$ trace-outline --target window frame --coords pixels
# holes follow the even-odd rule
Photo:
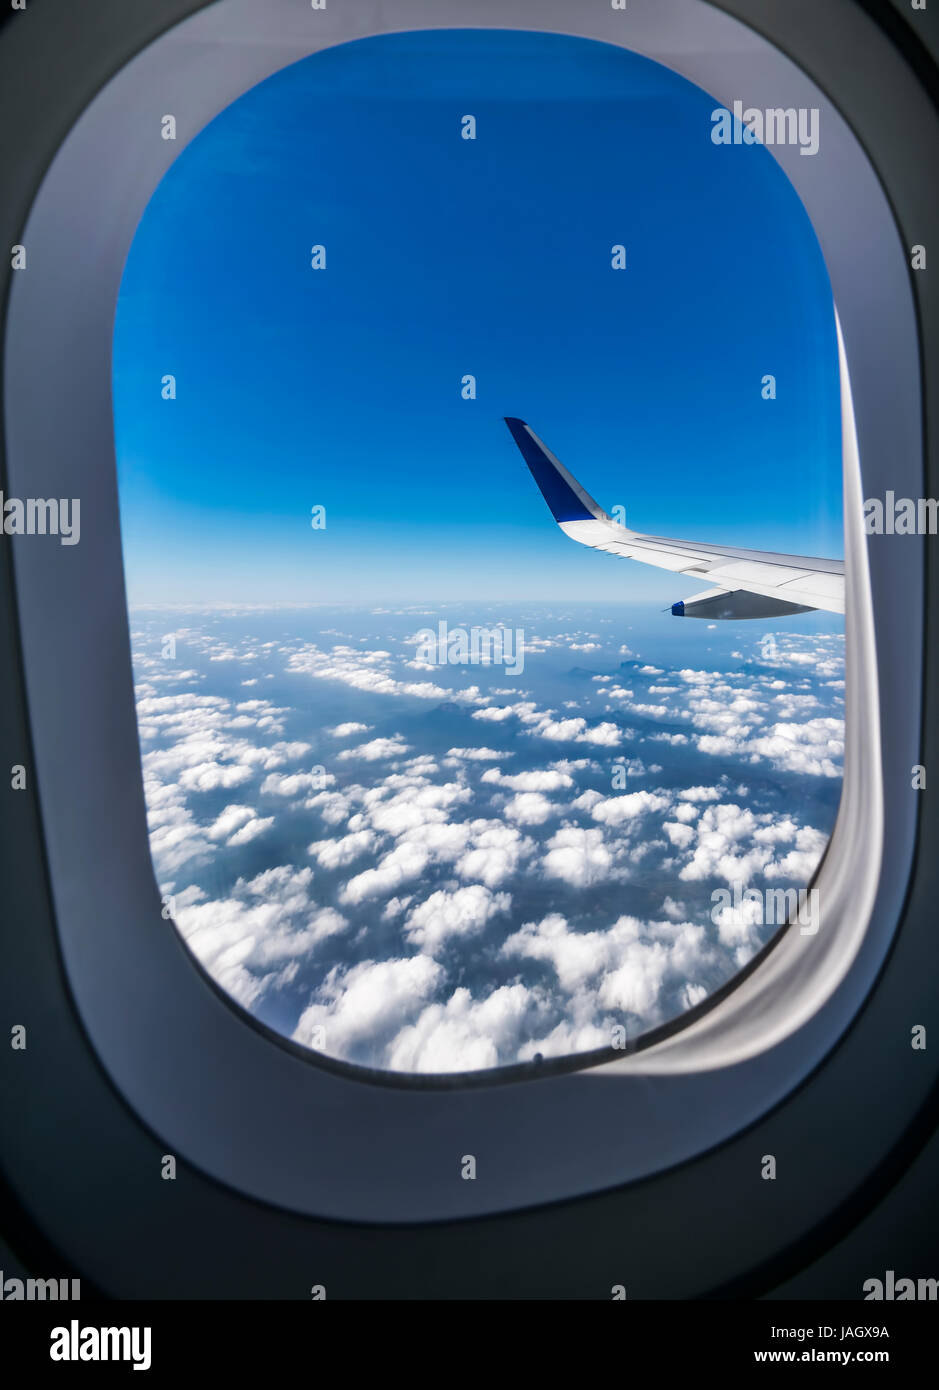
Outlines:
[[[139,783],[139,764],[122,583],[114,584],[121,560],[112,446],[108,459],[98,461],[104,506],[83,512],[83,530],[94,517],[92,533],[82,538],[92,552],[84,585],[73,586],[74,571],[63,584],[63,556],[56,549],[18,547],[14,553],[18,598],[18,612],[50,878],[57,911],[60,940],[71,993],[98,1056],[121,1093],[151,1128],[171,1142],[187,1131],[177,1150],[205,1173],[259,1199],[333,1218],[383,1220],[438,1220],[554,1200],[603,1188],[574,1178],[569,1168],[582,1148],[589,1148],[580,1107],[591,1080],[636,1080],[636,1057],[569,1075],[540,1075],[510,1088],[492,1085],[476,1086],[433,1078],[389,1084],[386,1077],[324,1064],[312,1054],[293,1050],[258,1027],[245,1028],[237,1009],[208,986],[180,942],[159,917],[159,898],[150,867],[140,787],[120,800],[100,760],[104,727],[87,741],[75,738],[76,726],[86,728],[78,709],[85,684],[100,689],[116,689],[117,697],[104,722],[117,752],[123,755],[133,743],[133,769]],[[380,1133],[383,1153],[377,1161],[384,1211],[352,1200],[350,1186],[335,1162],[306,1177],[321,1185],[311,1206],[280,1190],[272,1193],[269,1183],[272,1147],[257,1149],[238,1142],[226,1153],[233,1131],[218,1134],[214,1150],[199,1147],[221,1116],[215,1103],[219,1095],[202,1079],[183,1094],[165,1095],[167,1078],[185,1082],[184,1068],[194,1071],[205,1060],[199,1050],[217,1028],[220,1038],[252,1038],[240,1053],[247,1067],[235,1069],[238,1080],[229,1099],[234,1109],[245,1107],[245,1095],[260,1079],[264,1056],[283,1079],[286,1104],[293,1107],[293,1138],[301,1115],[310,1119],[311,1140],[322,1148],[324,1136],[313,1131],[314,1108],[324,1107],[340,1118],[348,1106],[349,1086],[358,1087],[357,1107],[366,1093],[377,1103],[369,1122],[363,1125],[356,1142],[365,1150]],[[887,613],[876,631],[884,766],[902,769],[903,779],[888,771],[882,784],[885,796],[884,846],[886,873],[882,876],[870,924],[880,932],[873,951],[870,927],[861,950],[864,979],[855,980],[849,992],[840,984],[824,1009],[826,1027],[807,1028],[799,1060],[789,1059],[782,1091],[769,1086],[763,1059],[753,1068],[758,1110],[742,1123],[751,1123],[784,1097],[843,1035],[884,961],[909,877],[916,802],[909,794],[908,766],[917,760],[920,680],[910,671],[909,652],[905,652],[904,689],[896,679],[897,657],[902,648],[900,624],[891,625]],[[100,340],[87,350],[87,365],[77,351],[87,318],[66,321],[72,353],[63,353],[66,372],[88,384],[86,396],[56,406],[40,437],[30,435],[30,421],[17,416],[17,409],[36,409],[28,388],[39,366],[53,312],[60,299],[40,310],[36,298],[22,294],[28,282],[14,282],[7,328],[6,393],[8,412],[8,492],[14,495],[67,495],[72,461],[62,449],[43,452],[41,445],[70,418],[73,435],[87,441],[101,439],[101,397],[107,397],[107,432],[110,436],[110,340],[106,350],[106,391],[100,378],[103,360]],[[883,547],[865,546],[875,611],[902,593],[913,633],[919,631],[922,546],[908,545],[898,560]],[[879,435],[874,407],[877,392],[863,391],[857,398],[865,495],[877,495],[877,476],[915,496],[922,482],[918,467],[921,450],[908,449],[898,471],[875,472],[876,454],[885,468],[890,456],[877,443],[895,445],[894,435]],[[848,271],[863,272],[864,264],[837,265],[826,255],[842,317],[854,381],[886,391],[884,365],[865,359],[864,321],[870,311],[866,297],[848,283]],[[512,1180],[500,1199],[493,1194],[492,1183],[478,1186],[454,1181],[465,1134],[489,1136],[489,1147],[508,1168],[504,1136],[511,1133],[522,1140]],[[100,911],[120,906],[122,901],[143,914],[133,933],[133,953],[140,962],[137,946],[146,942],[152,954],[146,968],[148,984],[155,978],[150,968],[159,956],[157,976],[164,975],[163,1006],[156,1006],[159,991],[147,989],[146,997],[118,988],[134,979],[116,936],[100,935]],[[124,840],[128,853],[119,855],[120,842],[102,880],[105,898],[88,901],[87,854],[75,858],[76,824],[84,830],[86,814],[97,832],[114,817],[113,802],[118,806],[117,830]],[[914,323],[896,331],[900,343],[892,361],[895,369],[893,402],[896,412],[918,427],[922,414],[908,393],[918,394],[918,362],[913,361],[915,385],[909,383],[909,347],[915,343],[915,313],[906,274],[902,277]],[[657,1048],[645,1051],[638,1086],[618,1090],[615,1109],[636,1124],[635,1098],[649,1088],[650,1063]],[[80,656],[102,626],[114,648],[103,651],[101,668],[83,674],[78,668]],[[61,665],[68,657],[78,683],[70,692],[75,720],[68,730],[62,726]],[[87,182],[66,173],[64,157],[74,134],[65,143],[50,172],[62,175],[67,196],[88,195]],[[43,198],[49,190],[48,175],[22,238],[31,247],[45,245],[36,218],[44,212]],[[548,1151],[552,1156],[554,1193],[538,1188],[534,1159]],[[109,783],[110,817],[94,816],[94,778]],[[566,1130],[574,1137],[572,1157],[545,1143],[545,1135]],[[185,1050],[173,1060],[167,1053],[166,1027],[178,1029]],[[551,1131],[522,1133],[529,1118],[552,1113]],[[720,1110],[726,1099],[712,1091],[703,1096],[699,1087],[696,1100],[706,1110]],[[443,27],[439,5],[421,7],[415,0],[400,10],[432,12],[430,27]],[[693,1033],[691,1024],[669,1038],[663,1053],[672,1053]],[[864,820],[864,795],[860,795],[844,833],[855,833],[858,815]],[[140,837],[141,827],[150,883],[141,878],[140,850],[129,843]],[[36,292],[61,295],[64,281],[60,272]],[[263,1129],[254,1110],[238,1132],[250,1141],[249,1129]],[[364,1164],[366,1181],[374,1187],[376,1162],[373,1148]],[[505,7],[500,7],[501,22],[491,13],[478,27],[516,27],[505,23]],[[249,1157],[254,1170],[234,1172],[228,1159]],[[441,1108],[455,1092],[462,1115],[451,1106],[449,1120],[441,1120]],[[94,309],[91,284],[81,286],[86,312]],[[616,1165],[617,1182],[651,1174],[627,1171]],[[734,989],[718,1008],[741,1003],[742,989]],[[403,1139],[400,1155],[388,1152],[389,1135]],[[893,293],[897,283],[895,274],[879,287],[885,296]],[[327,1079],[318,1096],[311,1096],[311,1077]],[[213,1105],[199,1112],[200,1089],[213,1097]],[[718,1016],[717,1009],[692,1022],[699,1029]],[[605,1092],[601,1106],[588,1106],[592,1114],[613,1109]],[[146,1089],[163,1080],[163,1102]],[[55,629],[50,640],[50,623],[72,623],[75,630]],[[417,1136],[418,1167],[403,1172],[402,1165],[413,1161]],[[876,799],[877,785],[865,786],[862,778],[859,789]],[[711,78],[705,84],[719,99],[724,94]],[[73,285],[83,267],[80,257],[72,268]],[[765,957],[758,967],[779,958],[779,948]],[[739,1115],[719,1138],[741,1127]],[[528,15],[542,12],[545,6],[525,5]],[[129,1029],[138,1031],[134,1046],[128,1049]],[[134,166],[118,163],[118,178]],[[231,1073],[232,1054],[220,1047]],[[688,1151],[671,1160],[679,1163],[694,1155]],[[151,1046],[154,1035],[162,1040],[159,1051]],[[113,479],[109,495],[106,473],[109,467]],[[182,988],[174,998],[170,979]],[[835,856],[829,851],[825,866],[833,865]],[[533,1099],[523,1106],[518,1099],[523,1095]],[[473,1201],[463,1199],[468,1188],[473,1192]],[[94,592],[102,601],[88,602]],[[169,1098],[175,1114],[165,1109]],[[62,267],[61,259],[46,263]],[[445,1175],[441,1163],[452,1165]],[[270,1147],[274,1136],[263,1136]],[[94,103],[83,119],[93,115]],[[746,100],[746,89],[736,94]],[[903,255],[898,237],[896,250]],[[212,9],[221,10],[228,0]],[[126,931],[126,915],[120,929]]]

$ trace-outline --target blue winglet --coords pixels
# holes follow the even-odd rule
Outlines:
[[[597,512],[590,509],[574,489],[561,467],[547,452],[542,444],[535,438],[521,419],[510,417],[503,417],[532,475],[557,522],[563,522],[595,519]]]

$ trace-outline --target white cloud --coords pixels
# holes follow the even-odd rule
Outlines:
[[[678,792],[679,799],[683,801],[695,802],[716,801],[720,800],[722,794],[719,788],[712,786],[693,786]]]
[[[381,961],[366,960],[346,970],[336,967],[330,971],[311,1004],[302,1013],[292,1036],[298,1041],[308,1043],[315,1029],[323,1028],[325,1036],[324,1050],[331,1055],[349,1057],[360,1047],[366,1048],[370,1056],[381,1055],[382,1045],[408,1021],[420,1013],[424,1003],[443,981],[445,974],[442,966],[427,955]]]
[[[533,1006],[532,993],[519,983],[499,987],[483,1000],[474,1000],[467,988],[457,988],[446,1003],[428,1005],[414,1023],[402,1029],[388,1049],[387,1062],[393,1069],[421,1073],[440,1073],[490,1068],[515,1059]]]
[[[320,865],[327,869],[342,867],[352,862],[372,847],[376,838],[370,830],[359,830],[338,839],[327,839],[314,842],[308,847],[308,852],[315,857]]]
[[[659,773],[663,770],[661,765],[655,764],[648,766],[639,758],[624,759],[621,755],[613,764],[614,769],[621,769],[627,777],[651,775]]]
[[[500,723],[515,717],[525,726],[524,732],[528,735],[556,742],[572,742],[614,747],[623,741],[624,733],[616,724],[605,721],[591,727],[583,716],[555,719],[552,711],[539,711],[534,703],[529,701],[521,701],[512,705],[496,706],[474,710],[472,718],[495,723]]]
[[[379,860],[374,868],[367,869],[349,880],[340,893],[340,901],[352,904],[394,892],[403,884],[420,877],[431,860],[431,854],[425,846],[406,841],[396,846]]]
[[[685,848],[695,840],[695,833],[691,826],[677,822],[664,822],[662,828],[669,838],[672,844],[681,848]]]
[[[271,989],[288,981],[283,969],[294,967],[324,939],[346,929],[346,920],[332,908],[316,906],[310,896],[311,870],[280,866],[250,880],[238,879],[229,897],[210,901],[202,900],[201,889],[190,890],[177,896],[176,919],[183,937],[213,978],[243,1005],[250,1006]]]
[[[548,877],[561,879],[574,887],[582,887],[602,881],[610,877],[613,869],[614,861],[612,853],[605,843],[602,830],[565,827],[558,831],[548,842],[548,850],[543,859],[543,871]]]
[[[251,807],[237,804],[227,805],[207,831],[208,836],[214,840],[224,840],[235,831],[255,817],[255,812]]]
[[[307,809],[316,809],[328,825],[338,825],[349,818],[354,804],[352,797],[348,792],[323,791],[307,799],[304,804]]]
[[[748,745],[751,752],[757,756],[768,759],[780,770],[833,778],[842,776],[841,765],[844,753],[844,725],[842,720],[831,718],[816,718],[801,724],[775,723],[767,735],[753,740]]]
[[[494,706],[475,710],[471,717],[475,719],[496,723],[501,723],[513,717],[524,718],[532,717],[536,706],[530,702],[520,702],[514,705]]]
[[[582,1007],[589,990],[595,1027],[604,1009],[614,1014],[607,1022],[605,1042],[610,1041],[609,1026],[622,1013],[637,1015],[647,1026],[660,1020],[662,992],[667,979],[679,983],[710,966],[714,952],[708,945],[704,928],[687,922],[642,923],[634,917],[622,916],[608,929],[584,932],[573,930],[563,915],[554,912],[537,923],[528,923],[506,940],[501,951],[506,956],[520,955],[551,963],[561,988]]]
[[[410,780],[400,791],[389,799],[377,799],[372,803],[368,797],[370,823],[376,829],[396,836],[424,825],[446,823],[450,809],[472,799],[472,790],[456,782],[422,785],[420,778]],[[389,789],[388,782],[378,791],[380,795]]]
[[[541,792],[565,789],[573,786],[573,778],[567,773],[557,768],[534,770],[512,775],[506,775],[499,769],[495,768],[486,771],[480,780],[485,783],[495,783],[517,792]]]
[[[305,674],[317,679],[341,682],[353,688],[373,694],[407,696],[412,698],[437,700],[450,699],[470,703],[478,703],[479,695],[445,688],[429,681],[402,681],[392,676],[393,658],[390,652],[382,650],[362,651],[342,645],[336,645],[328,652],[322,651],[314,644],[308,644],[305,648],[290,655],[286,668],[293,673]]]
[[[473,820],[468,827],[470,834],[466,849],[456,863],[456,871],[462,878],[479,881],[491,888],[503,883],[514,875],[521,861],[534,853],[534,843],[514,828],[495,820]]]
[[[604,824],[613,826],[622,824],[626,821],[632,821],[647,814],[664,810],[670,805],[669,797],[661,793],[640,790],[631,793],[605,798],[592,807],[591,814],[594,819]]]
[[[286,797],[292,797],[308,791],[315,791],[333,785],[336,779],[332,774],[327,774],[322,771],[314,772],[298,772],[290,774],[270,773],[263,781],[260,789],[263,794],[270,794]]]
[[[179,785],[186,790],[204,792],[219,789],[229,789],[242,785],[253,778],[255,774],[251,766],[244,764],[222,764],[214,761],[210,761],[188,768],[179,775]]]
[[[695,849],[689,862],[680,870],[679,877],[686,882],[714,877],[722,878],[729,883],[748,884],[755,874],[760,873],[772,857],[772,850],[754,843],[754,834],[759,827],[759,823],[753,811],[734,804],[708,805],[697,823]],[[752,846],[742,852],[735,852],[741,843]]]
[[[588,726],[586,719],[579,716],[556,721],[545,713],[526,733],[555,741],[587,743],[605,746],[615,746],[622,742],[623,736],[622,731],[615,724],[604,722],[592,727]]]
[[[438,890],[410,912],[405,928],[407,940],[432,954],[444,943],[455,937],[465,937],[478,934],[494,916],[509,911],[512,899],[508,893],[493,894],[489,889],[479,884],[472,884],[452,891]]]
[[[504,814],[511,820],[521,825],[540,825],[558,813],[558,808],[549,799],[539,792],[523,792],[511,797],[504,808]]]
[[[604,976],[599,989],[599,1000],[602,1006],[639,1016],[645,1023],[657,1021],[659,1014],[658,1003],[668,965],[668,951],[660,942],[646,943],[635,941],[625,948],[623,961],[616,969]]]
[[[227,842],[228,847],[237,847],[251,842],[270,828],[274,823],[274,817],[263,818],[253,817],[232,835]]]
[[[513,755],[485,747],[461,748],[449,748],[446,757],[455,761],[463,760],[472,761],[496,761]]]
[[[186,863],[198,863],[210,853],[212,846],[185,803],[180,787],[163,784],[151,777],[144,780],[151,855],[160,881],[165,884]]]
[[[784,879],[800,887],[808,884],[814,876],[828,841],[828,836],[815,828],[807,826],[796,829],[794,837],[796,847],[785,854],[782,858],[767,865],[764,871],[766,879]]]
[[[661,704],[653,704],[641,702],[631,702],[626,705],[629,712],[645,718],[661,720],[665,718],[669,713],[667,705]]]
[[[367,761],[373,761],[400,756],[412,750],[399,734],[391,737],[377,738],[353,748],[344,750],[338,754],[338,760],[357,759]]]

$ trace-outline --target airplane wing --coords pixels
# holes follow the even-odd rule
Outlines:
[[[819,609],[844,613],[844,561],[732,548],[647,535],[629,529],[606,514],[523,420],[506,416],[506,424],[561,530],[570,538],[591,547],[702,580],[716,587],[672,605],[673,615],[712,618],[764,618]]]

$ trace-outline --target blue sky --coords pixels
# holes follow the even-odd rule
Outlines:
[[[711,144],[713,98],[663,67],[626,51],[584,40],[527,32],[437,31],[360,40],[316,55],[273,76],[228,108],[180,153],[145,212],[127,263],[114,328],[114,401],[125,557],[131,603],[604,598],[669,602],[688,595],[675,577],[577,547],[558,533],[501,420],[505,414],[524,417],[604,506],[625,505],[627,523],[654,533],[818,555],[841,555],[840,433],[835,342],[827,272],[805,211],[768,149]],[[611,270],[612,244],[627,246],[628,269]],[[761,399],[763,374],[777,376],[778,399]],[[477,116],[477,140],[461,139],[461,117]],[[325,244],[328,268],[312,271],[309,251]],[[477,376],[477,400],[460,398],[465,373]],[[177,400],[160,398],[164,374],[177,377]],[[310,508],[326,506],[326,530],[311,529]]]

